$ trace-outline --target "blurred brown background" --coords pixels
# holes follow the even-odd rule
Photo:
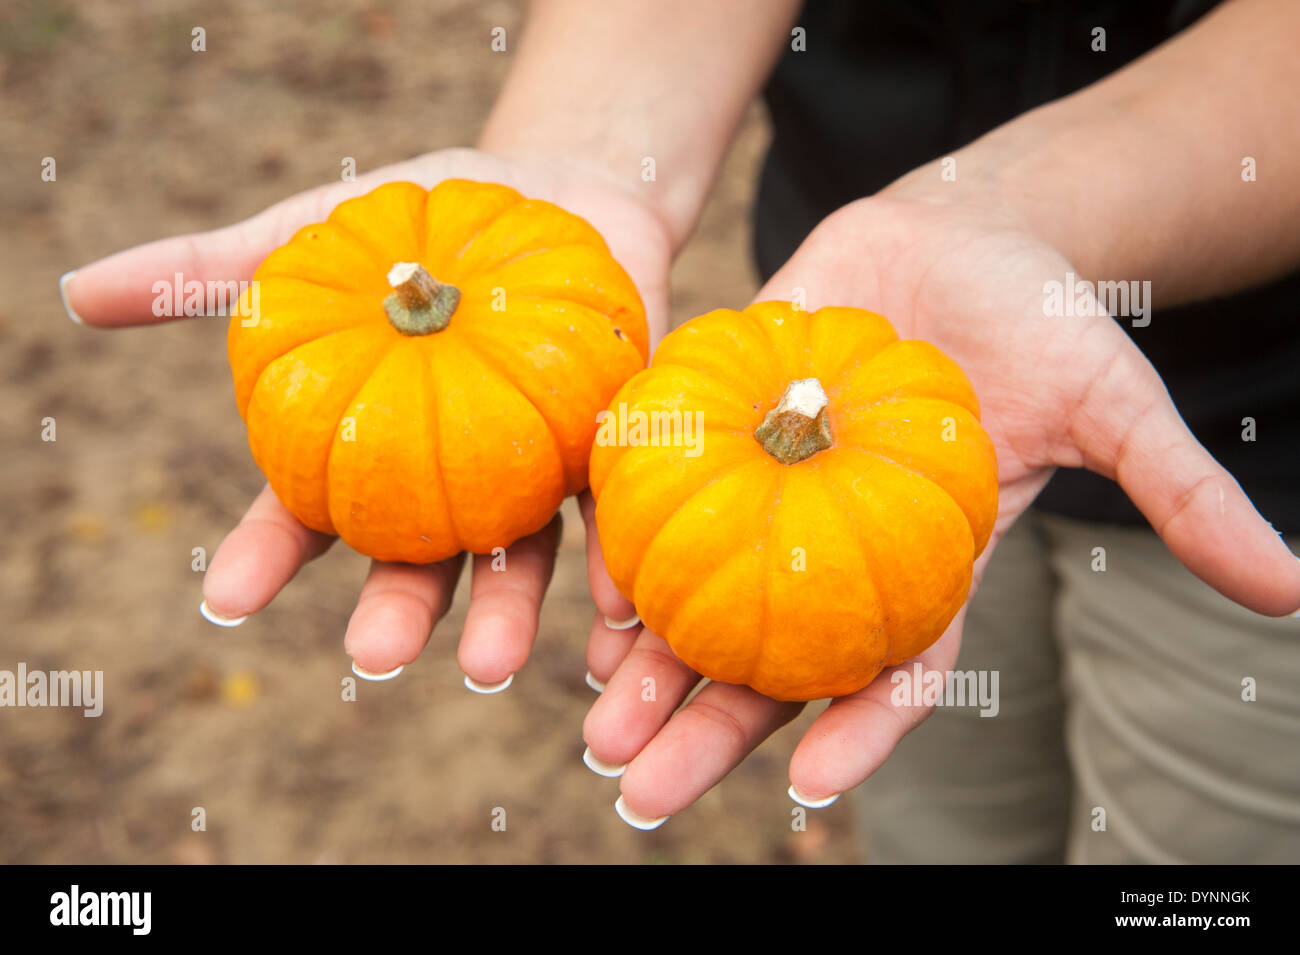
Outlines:
[[[360,684],[358,703],[341,702],[340,681],[349,671],[341,640],[367,561],[340,545],[312,565],[267,609],[236,630],[220,630],[199,618],[200,574],[191,569],[193,547],[211,554],[261,486],[234,403],[222,319],[201,319],[108,333],[79,327],[65,318],[56,289],[61,272],[131,244],[240,220],[287,194],[338,177],[342,157],[355,156],[359,172],[439,147],[472,144],[511,59],[490,49],[492,27],[505,26],[512,47],[519,34],[522,4],[463,0],[191,4],[153,0],[128,5],[6,0],[0,6],[0,159],[4,229],[0,244],[0,428],[3,434],[0,669],[103,669],[106,703],[99,720],[65,709],[0,709],[0,863],[545,862],[856,862],[849,806],[810,813],[808,832],[792,833],[785,764],[811,712],[769,742],[701,801],[652,834],[632,831],[612,811],[618,783],[593,776],[582,764],[581,722],[594,695],[585,685],[583,648],[594,610],[586,590],[580,520],[566,501],[567,531],[534,655],[506,694],[483,698],[464,690],[455,657],[467,583],[421,659],[390,684]],[[674,272],[674,321],[714,307],[744,305],[758,287],[748,257],[748,210],[766,129],[753,109],[701,224]],[[191,52],[191,29],[207,30],[207,53]],[[491,831],[492,808],[507,809],[507,831]],[[191,832],[191,809],[207,812],[207,832]],[[39,178],[46,155],[57,160],[57,182]],[[41,420],[57,421],[57,442],[41,441]]]

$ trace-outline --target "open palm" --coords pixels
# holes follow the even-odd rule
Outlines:
[[[529,196],[551,201],[591,221],[636,283],[645,304],[653,342],[665,331],[671,242],[661,221],[627,189],[595,170],[552,162],[531,164],[510,162],[472,149],[437,152],[293,196],[244,222],[204,234],[163,239],[98,261],[65,278],[62,289],[70,313],[84,323],[104,328],[161,322],[152,310],[154,282],[181,273],[189,282],[250,280],[260,262],[304,225],[324,220],[338,203],[390,181],[410,180],[427,188],[454,177],[503,183]],[[486,692],[501,689],[526,660],[536,634],[539,605],[552,572],[559,533],[559,520],[508,548],[504,571],[491,573],[489,561],[475,561],[470,605],[457,657],[471,688]],[[221,544],[204,579],[202,613],[215,623],[231,627],[268,604],[304,564],[327,549],[335,538],[307,528],[290,514],[267,487]],[[374,561],[348,628],[345,645],[359,675],[386,679],[419,655],[439,618],[447,611],[464,559],[463,555],[427,567]],[[593,592],[599,611],[592,638],[617,642],[617,634],[604,621],[633,617],[631,605],[619,595],[604,573],[587,500],[581,507],[589,529]]]
[[[972,381],[999,458],[1000,510],[992,539],[975,567],[975,584],[1002,536],[1042,489],[1055,467],[1085,467],[1118,481],[1178,558],[1198,576],[1230,598],[1262,614],[1283,615],[1300,607],[1300,564],[1231,478],[1187,431],[1156,372],[1113,318],[1056,316],[1044,314],[1044,282],[1064,282],[1071,265],[1056,250],[1011,223],[967,208],[878,196],[846,206],[821,224],[759,295],[759,300],[805,297],[808,310],[834,304],[867,308],[889,317],[901,336],[929,340],[955,359]],[[761,741],[800,712],[803,704],[774,702],[745,687],[710,683],[678,709],[699,681],[659,637],[644,630],[585,721],[589,766],[607,775],[622,775],[619,811],[631,824],[648,828],[689,804],[737,765]],[[790,768],[794,796],[809,806],[824,805],[868,777],[929,710],[892,704],[889,670],[860,692],[834,701],[814,722],[796,749]],[[957,660],[964,609],[940,640],[918,658],[925,669],[949,670]],[[656,679],[657,701],[643,701],[640,691],[645,676]]]

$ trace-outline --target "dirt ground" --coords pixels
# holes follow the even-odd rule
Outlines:
[[[340,156],[355,156],[361,171],[434,148],[472,143],[511,58],[489,49],[492,27],[518,31],[521,4],[504,0],[395,0],[389,4],[237,1],[216,7],[156,0],[126,5],[7,0],[0,24],[1,340],[0,587],[6,624],[0,642],[0,669],[103,669],[106,705],[99,720],[65,709],[0,709],[0,863],[547,862],[682,863],[858,861],[847,801],[811,816],[808,832],[792,833],[785,764],[811,712],[763,746],[731,777],[655,833],[636,833],[614,815],[617,782],[597,778],[582,765],[581,722],[594,694],[584,685],[584,643],[594,610],[586,590],[579,522],[573,507],[535,653],[508,693],[482,698],[463,689],[454,651],[464,612],[464,589],[422,658],[391,684],[362,684],[355,704],[340,700],[340,680],[349,673],[341,637],[367,562],[341,545],[310,566],[269,608],[236,630],[218,630],[199,618],[200,574],[190,568],[196,546],[211,554],[261,486],[234,403],[221,320],[196,320],[108,333],[77,327],[64,316],[55,285],[62,271],[142,241],[234,222],[288,194],[337,176]],[[720,305],[743,305],[757,288],[747,254],[749,203],[766,129],[757,108],[748,120],[702,223],[674,272],[674,320]],[[430,37],[429,55],[398,54],[406,37]],[[194,26],[207,30],[207,53],[190,52]],[[42,158],[57,161],[57,181],[41,181]],[[190,829],[195,806],[206,810],[206,832]],[[506,809],[506,831],[492,831],[495,807]],[[41,440],[46,417],[55,419],[57,441]],[[391,117],[427,116],[424,126]]]

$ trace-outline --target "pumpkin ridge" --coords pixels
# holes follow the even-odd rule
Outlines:
[[[898,665],[916,654],[913,653],[899,658],[895,646],[905,646],[909,638],[908,633],[902,633],[895,639],[892,631],[887,628],[886,633],[890,638],[886,641],[887,652],[882,661],[881,668]],[[858,448],[847,448],[846,451],[863,454],[867,454],[877,458],[904,471],[912,471],[906,467],[880,455],[875,455],[868,451]],[[972,573],[968,568],[964,580],[964,592],[968,596],[972,582]],[[974,532],[967,517],[967,531],[972,541],[972,547],[975,543]],[[919,475],[926,481],[929,486],[943,490],[937,483],[923,475]],[[965,516],[965,512],[953,500],[953,505],[959,513]],[[937,641],[944,631],[940,631],[932,640]],[[845,511],[855,518],[851,508],[845,508]],[[964,597],[958,603],[958,610],[964,601]],[[972,563],[978,552],[974,552],[971,559]],[[951,495],[947,495],[946,490],[944,494],[951,500]],[[954,618],[949,616],[948,623]],[[880,588],[875,588],[878,594]],[[855,527],[859,527],[859,525],[855,523]],[[882,610],[886,608],[882,604]],[[873,579],[873,589],[875,583]]]
[[[533,295],[515,294],[515,298],[534,301],[561,302],[576,307],[585,309],[598,314],[613,324],[615,316],[604,310],[572,298],[558,295]],[[634,348],[637,347],[628,339],[624,340]],[[644,368],[644,355],[641,361]]]
[[[900,394],[892,392],[887,395],[876,400],[859,404],[857,411],[862,413],[857,420],[863,417],[875,417],[866,413],[885,405],[898,404],[907,401],[927,401],[946,405],[970,416],[977,423],[982,423],[978,414],[965,406],[944,397],[939,397],[927,394],[915,393],[908,393]]]
[[[703,600],[702,594],[707,593],[707,587],[714,579],[728,570],[735,564],[742,562],[747,555],[743,552],[730,553],[704,576],[698,579],[695,591],[673,609],[667,622],[656,621],[655,633],[667,640],[666,634],[674,630],[684,611],[693,610],[696,604]],[[685,655],[679,654],[677,649],[670,641],[670,647],[691,669],[697,669],[698,660],[687,659],[687,655],[694,656],[687,651]],[[686,614],[688,621],[691,614]]]
[[[973,400],[974,407],[967,407],[944,397],[920,391],[906,391],[906,384],[889,392],[878,393],[862,404],[862,408],[871,408],[887,402],[904,400],[908,398],[925,398],[947,402],[961,408],[971,414],[977,421],[981,421],[981,410],[972,385],[962,369],[953,362],[953,366]],[[868,366],[889,349],[907,343],[916,342],[926,346],[930,344],[921,339],[904,339],[900,338],[884,346],[859,367]],[[945,359],[949,356],[939,352]]]
[[[330,292],[351,296],[362,296],[370,293],[326,284],[292,274],[281,272],[274,272],[268,275],[259,273],[262,266],[259,266],[259,270],[255,271],[254,278],[259,281],[272,280],[287,280],[307,285]]]
[[[508,211],[527,201],[526,197],[511,187],[502,185],[502,188],[507,189],[515,195],[515,201],[504,206],[483,222],[480,228],[473,233],[449,258],[450,262],[456,263],[460,262],[473,244],[481,237],[483,233],[503,215]],[[424,227],[427,234],[427,220]]]
[[[475,309],[467,312],[467,320],[459,325],[461,336],[481,346],[486,343],[499,348],[509,344],[513,334],[511,324],[523,324],[524,318],[514,318],[512,322],[474,321]],[[528,314],[525,319],[533,329],[545,334],[558,346],[563,332],[561,325],[570,326],[575,319],[562,319],[557,316],[541,314]],[[627,379],[611,376],[612,389],[603,387],[598,379],[593,389],[599,406],[603,408]],[[575,309],[579,309],[593,321],[606,318],[598,310],[576,303],[571,303]],[[556,300],[535,296],[512,296],[512,301],[548,303]],[[518,383],[503,371],[502,375],[519,389]],[[595,346],[594,351],[605,346]]]
[[[512,265],[537,255],[561,251],[568,249],[589,248],[608,254],[608,247],[604,248],[583,242],[566,242],[559,245],[530,249],[496,264],[490,269],[473,273],[473,278],[486,278]],[[459,255],[452,261],[458,261]]]
[[[344,416],[374,374],[382,365],[394,347],[398,345],[399,341],[394,341],[377,356],[369,374],[365,375],[346,403],[342,405]],[[322,471],[326,485],[326,495],[328,500],[333,501],[334,496],[329,493],[331,458],[337,441],[331,441],[324,463]],[[342,417],[335,425],[335,433],[337,438],[338,430],[342,423]],[[330,515],[331,523],[335,523]]]
[[[774,634],[769,632],[768,623],[774,616],[771,609],[772,589],[766,585],[772,574],[773,549],[772,544],[777,511],[783,498],[786,481],[786,468],[778,469],[776,492],[771,505],[767,508],[768,522],[760,539],[763,550],[763,565],[760,573],[761,577],[762,595],[758,632],[762,635],[759,641],[757,650],[752,656],[745,678],[746,685],[752,683],[755,674],[764,658],[768,645]]]
[[[830,356],[817,345],[825,346],[828,332],[838,332],[839,326],[845,319],[842,308],[835,306],[824,306],[809,314],[807,327],[809,353],[817,359],[816,377],[823,382],[827,395],[834,401],[857,367],[873,359],[880,351],[899,340],[897,331],[888,319],[878,313],[863,311],[872,318],[864,320],[888,330],[891,337],[886,341],[878,343],[871,341],[854,341],[851,348],[837,351]],[[876,344],[874,350],[868,350],[868,344]]]
[[[614,325],[615,317],[595,306],[566,297],[549,295],[534,295],[514,294],[509,296],[513,300],[533,302],[563,303],[567,305],[599,316]],[[629,335],[620,339],[633,349],[639,357],[640,370],[645,370],[645,356]],[[479,276],[473,278],[477,280]]]
[[[757,381],[767,379],[767,362],[771,357],[772,346],[764,331],[758,333],[758,347],[751,352],[744,348],[750,327],[742,325],[733,328],[708,326],[693,328],[690,321],[664,337],[650,368],[673,366],[684,368],[722,384],[739,397],[745,405],[752,405],[752,400],[746,398],[740,388]],[[730,374],[734,369],[726,366],[709,365],[705,356],[710,353],[731,352],[734,361],[738,347],[746,352],[747,360],[761,360],[762,367],[755,369],[745,380]],[[716,320],[725,318],[733,320],[745,313],[730,309],[716,309],[698,318]],[[672,351],[672,360],[663,360],[670,353],[662,347],[671,341],[675,344],[679,341],[691,341],[696,347],[675,347]],[[771,370],[776,377],[782,372],[774,366]],[[747,316],[745,320],[753,324],[754,320]],[[702,341],[704,348],[698,347]]]
[[[677,362],[668,362],[651,366],[655,370],[672,368],[681,369],[694,376],[710,382],[724,390],[729,398],[735,398],[739,408],[747,408],[752,410],[752,404],[737,392],[732,382],[714,377],[708,372],[695,367]],[[758,420],[761,424],[762,419],[761,412],[756,412],[759,416]],[[725,429],[729,431],[734,430],[738,433],[744,429]],[[747,433],[752,435],[752,428]]]
[[[783,323],[788,320],[800,327],[799,342],[778,339],[773,330],[773,323],[760,318],[751,312],[752,306],[740,312],[758,332],[769,352],[777,357],[778,367],[783,359],[790,351],[798,349],[800,359],[799,368],[792,371],[781,367],[777,368],[778,374],[785,379],[787,386],[790,381],[815,376],[815,372],[810,368],[811,348],[808,327],[813,314],[804,309],[789,308],[790,315],[782,319]],[[807,316],[801,322],[800,316]],[[760,306],[766,303],[754,303]],[[790,304],[780,302],[774,304]],[[784,385],[780,389],[784,393]]]
[[[753,466],[758,462],[751,460],[738,463],[713,476],[686,495],[662,520],[658,529],[648,539],[643,550],[637,557],[637,571],[632,583],[632,594],[624,594],[635,604],[635,597],[641,577],[645,569],[645,556],[651,549],[665,527],[701,492],[743,469]],[[633,449],[627,448],[610,470],[612,472],[627,456],[626,452]]]
[[[497,357],[485,350],[475,349],[475,356],[499,375],[501,379],[513,389],[520,394],[537,415],[545,427],[547,433],[550,437],[557,457],[561,463],[561,470],[565,471],[566,485],[569,476],[564,465],[565,458],[564,447],[551,422],[537,405],[531,396],[524,390],[504,367]]]
[[[268,275],[264,270],[274,253],[296,245],[299,237],[310,229],[328,223],[333,228],[337,228],[355,239],[359,247],[368,254],[373,255],[373,248],[359,239],[355,233],[336,222],[330,221],[328,218],[322,221],[309,223],[299,228],[289,240],[277,248],[260,263],[254,273],[254,280],[261,281],[269,279],[289,279],[311,285],[334,292],[353,295],[368,294],[357,289],[325,284],[302,277],[291,271],[272,270]]]
[[[334,218],[333,209],[326,220],[333,227],[351,236],[361,248],[367,251],[379,266],[378,272],[385,275],[393,263],[384,261],[390,256],[387,250],[379,249],[341,221]],[[353,198],[366,198],[362,196]],[[419,241],[424,242],[423,237]]]
[[[946,398],[918,392],[900,392],[896,390],[871,400],[859,403],[860,410],[865,411],[889,404],[897,404],[904,401],[920,399],[945,403],[972,416],[976,422],[981,422],[978,412]]]
[[[644,549],[638,558],[636,575],[632,581],[632,595],[624,594],[633,602],[635,610],[635,596],[639,590],[642,576],[647,567],[646,555],[650,553],[659,536],[680,513],[701,493],[747,468],[753,467],[762,462],[750,460],[738,464],[715,476],[694,490],[684,499],[661,521],[660,525],[647,541]],[[689,601],[677,605],[667,621],[654,621],[661,636],[669,631],[683,607],[689,605]],[[709,581],[743,555],[738,553],[716,565],[701,583]],[[703,590],[701,586],[696,588],[697,594]]]
[[[949,499],[966,520],[973,539],[975,538],[975,528],[971,524],[969,516],[952,494],[936,479],[916,469],[906,465],[878,451],[856,445],[842,446],[844,450],[849,450],[869,455],[896,468],[919,478],[928,485],[936,489]]]
[[[866,535],[855,509],[842,503],[843,494],[849,493],[843,488],[843,480],[832,471],[828,470],[826,479],[834,484],[841,493],[834,496],[841,498],[838,509],[852,529],[853,537],[860,542]],[[889,649],[892,643],[892,639],[888,629],[884,627],[883,605],[880,599],[880,589],[868,563],[867,573],[863,575],[870,589],[875,605],[881,612],[879,616],[884,632],[886,653],[882,659],[882,666],[877,671],[877,675],[883,668],[883,662],[889,658]],[[852,448],[834,449],[835,450],[861,452],[860,448]]]
[[[252,393],[259,386],[262,376],[271,365],[291,354],[300,347],[331,338],[337,335],[356,331],[364,328],[367,323],[363,322],[355,325],[337,329],[318,336],[306,339],[297,343],[281,354],[275,356],[265,363],[257,372],[252,389],[250,389],[249,396],[250,402]],[[386,357],[386,351],[380,358]]]
[[[425,389],[426,412],[429,416],[430,424],[429,432],[433,437],[433,457],[434,471],[437,476],[446,510],[447,521],[459,546],[465,540],[455,518],[455,511],[448,491],[441,458],[442,442],[441,422],[436,391],[437,383],[437,349],[425,347],[424,349],[425,383],[433,386]]]

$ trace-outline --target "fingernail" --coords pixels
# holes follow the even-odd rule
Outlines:
[[[247,619],[247,615],[233,618],[222,615],[218,613],[208,606],[205,599],[201,601],[199,609],[200,614],[211,623],[218,626],[229,628],[237,627]]]
[[[591,748],[587,747],[583,755],[583,760],[586,766],[597,775],[608,778],[616,778],[621,776],[626,768],[626,764],[615,765],[601,760],[593,754]]]
[[[607,627],[612,630],[625,630],[633,627],[640,623],[640,617],[635,614],[626,620],[620,621],[616,621],[607,616],[603,617]]]
[[[603,693],[605,689],[606,685],[595,678],[590,671],[587,671],[585,678],[587,685],[593,690],[598,693]]]
[[[665,816],[654,818],[649,818],[638,815],[627,807],[624,797],[620,795],[616,801],[615,806],[616,811],[622,820],[630,826],[637,829],[647,831],[659,828],[670,816]]]
[[[77,273],[75,269],[65,273],[60,277],[59,284],[60,293],[63,305],[68,316],[72,321],[78,324],[84,324],[83,320],[75,311],[70,304],[68,293],[68,285],[73,276]]]
[[[788,790],[788,794],[793,801],[807,808],[816,809],[827,808],[838,800],[840,793],[836,793],[824,798],[818,799],[803,795],[792,783]]]
[[[476,693],[487,695],[499,693],[507,689],[512,683],[514,674],[510,674],[505,680],[495,684],[491,684],[479,683],[467,675],[464,677],[464,683],[467,688]]]
[[[404,665],[400,665],[390,671],[382,672],[370,671],[360,666],[353,660],[351,664],[351,668],[354,674],[363,679],[374,682],[378,682],[390,680],[399,675],[404,670]]]

